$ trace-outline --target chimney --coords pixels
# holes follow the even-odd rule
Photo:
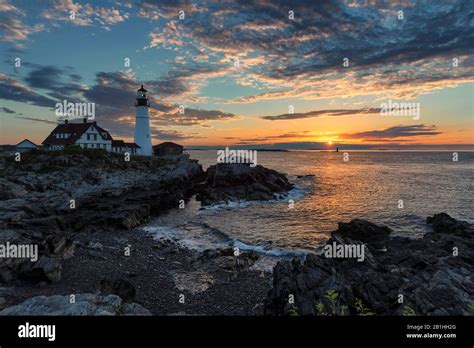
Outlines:
[[[64,123],[67,124],[68,124],[68,119],[65,119]]]

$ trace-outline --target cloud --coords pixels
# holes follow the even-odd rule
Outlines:
[[[442,132],[436,130],[436,126],[432,125],[428,126],[421,124],[419,125],[396,126],[381,130],[374,130],[348,134],[332,134],[331,137],[335,139],[331,143],[343,142],[338,145],[344,145],[348,139],[363,141],[363,144],[370,143],[387,144],[391,145],[401,143],[408,143],[417,140],[412,138],[431,136],[442,134]],[[239,140],[238,144],[243,145],[258,144],[271,142],[278,145],[282,139],[296,139],[295,144],[306,144],[305,146],[309,146],[308,144],[312,144],[309,148],[318,147],[325,148],[329,146],[327,141],[323,142],[305,142],[297,141],[304,138],[315,139],[322,137],[324,138],[324,134],[315,134],[311,131],[302,131],[298,132],[290,132],[265,136],[249,138],[226,137],[225,140]]]
[[[192,139],[198,139],[203,137],[201,136],[200,136],[195,133],[185,133],[173,130],[168,130],[166,131],[161,129],[155,128],[153,129],[152,130],[152,135],[154,139],[158,139],[160,141],[168,141],[172,140],[177,141],[186,141]]]
[[[22,41],[28,40],[30,35],[34,33],[46,30],[45,24],[40,23],[32,25],[26,24],[23,20],[16,16],[12,14],[2,14],[0,11],[0,41],[10,42],[19,47],[23,47]]]
[[[15,118],[23,120],[37,122],[49,124],[53,124],[55,125],[59,123],[57,121],[53,121],[45,119],[36,118],[32,117],[25,117],[15,116]]]
[[[368,131],[349,134],[343,134],[339,136],[342,139],[361,139],[366,140],[375,139],[379,141],[383,139],[394,139],[406,137],[432,136],[442,134],[442,132],[436,130],[436,126],[432,125],[428,126],[423,124],[417,124],[419,125],[396,126],[381,130],[374,130]]]
[[[45,9],[41,12],[42,17],[57,24],[61,22],[79,26],[89,26],[97,24],[108,30],[111,29],[107,26],[117,24],[122,22],[129,18],[130,14],[128,12],[113,7],[109,8],[99,6],[95,7],[87,3],[83,4],[72,0],[53,0],[52,6]]]
[[[240,140],[238,144],[248,143],[263,142],[280,140],[285,139],[293,139],[310,138],[314,139],[316,136],[309,131],[303,131],[299,132],[292,132],[274,135],[250,138],[241,138],[229,137],[223,138],[229,140],[236,139]]]
[[[242,65],[243,82],[259,86],[267,86],[272,90],[250,96],[234,99],[233,103],[249,103],[258,101],[296,97],[309,100],[357,95],[386,95],[393,98],[413,98],[431,91],[474,81],[474,62],[472,58],[474,51],[474,32],[472,28],[473,8],[464,1],[455,1],[447,3],[418,2],[369,2],[325,1],[317,4],[312,1],[250,1],[235,3],[229,2],[211,2],[192,8],[178,30],[158,31],[152,35],[151,45],[167,44],[172,48],[201,50],[225,56],[228,63],[232,58],[256,55],[264,58],[249,66]],[[179,10],[187,7],[190,2],[145,1],[146,6],[167,18],[176,18]],[[452,58],[457,58],[463,63],[453,69]],[[349,67],[343,67],[343,58],[349,58]],[[296,17],[292,20],[287,17],[291,9]],[[398,19],[398,11],[404,11],[404,19]]]
[[[188,108],[185,108],[183,115],[180,112],[178,107],[175,113],[166,113],[159,115],[155,115],[155,120],[161,121],[159,123],[164,125],[187,126],[192,126],[202,124],[207,122],[220,121],[226,121],[240,118],[237,115],[216,110],[204,110]]]
[[[82,96],[90,102],[96,103],[96,113],[99,122],[116,134],[130,136],[133,132],[135,109],[134,105],[135,101],[136,90],[141,83],[131,70],[114,72],[96,72],[96,83],[83,91]],[[174,88],[162,83],[162,80],[151,80],[144,83],[147,90],[151,106],[149,110],[151,127],[174,126],[188,126],[203,125],[210,122],[221,121],[226,121],[239,118],[237,115],[216,110],[204,110],[185,107],[182,115],[180,111],[180,105],[164,101],[163,95],[186,93],[187,88],[178,86]],[[166,133],[160,129],[161,134],[168,139],[179,139],[181,132],[173,131]],[[189,137],[198,137],[187,134],[184,138]]]
[[[41,95],[35,92],[27,86],[16,80],[7,76],[6,74],[0,72],[0,99],[8,100],[30,104],[43,107],[47,107],[51,108],[55,105],[55,100]]]
[[[380,113],[380,108],[365,108],[361,109],[336,109],[322,110],[312,111],[305,113],[292,113],[284,114],[273,116],[262,116],[263,119],[270,120],[286,120],[299,119],[321,117],[332,117],[345,116],[360,115],[375,114]]]

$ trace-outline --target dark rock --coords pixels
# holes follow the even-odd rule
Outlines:
[[[253,167],[247,164],[218,164],[209,167],[206,172],[206,181],[199,191],[197,198],[202,204],[207,205],[219,202],[226,202],[239,199],[252,200],[269,200],[274,198],[276,193],[287,192],[294,186],[288,180],[285,175],[259,165]]]
[[[391,231],[388,227],[384,226],[378,226],[370,222],[363,220],[355,219],[348,223],[338,222],[338,230],[333,233],[344,238],[349,238],[350,240],[363,242],[366,245],[375,249],[381,249],[385,247],[385,243],[388,241]]]
[[[77,316],[86,315],[90,316],[113,315],[150,315],[150,312],[137,303],[124,303],[120,297],[113,295],[105,296],[85,293],[75,295],[75,302],[71,303],[69,295],[40,296],[30,298],[21,303],[11,307],[8,307],[0,311],[0,315],[5,316]]]
[[[209,249],[202,252],[193,263],[193,264],[196,269],[203,270],[209,273],[214,274],[225,273],[229,274],[233,277],[237,276],[238,273],[251,267],[259,258],[258,254],[252,251],[250,252],[242,252],[236,257],[234,253],[234,249],[230,248],[225,249]]]
[[[119,296],[125,302],[134,302],[136,294],[136,290],[134,286],[128,281],[124,279],[118,279],[114,280],[106,278],[102,278],[99,282],[97,286],[97,292],[104,295],[113,294]]]
[[[66,154],[58,156],[54,153],[37,155],[29,153],[22,157],[22,165],[6,165],[4,177],[0,178],[0,240],[14,240],[18,244],[38,245],[39,259],[35,264],[28,259],[0,259],[0,275],[2,281],[7,282],[20,277],[35,281],[58,281],[61,276],[61,264],[63,259],[71,256],[73,249],[72,241],[77,233],[85,231],[129,230],[149,220],[151,216],[177,206],[180,199],[185,199],[194,193],[194,188],[202,179],[202,167],[194,161],[180,161],[170,164],[159,164],[156,159],[132,159],[129,164],[124,162],[122,156],[95,152],[91,154]],[[96,245],[91,252],[94,257],[103,258],[100,254],[100,246]],[[43,169],[34,172],[33,164],[40,164]],[[70,201],[74,197],[76,209],[70,209]]]
[[[433,216],[427,218],[427,223],[432,225],[434,231],[438,233],[447,233],[469,238],[473,238],[473,228],[467,222],[463,221],[459,221],[453,218],[445,213],[440,213]]]
[[[413,309],[417,315],[467,315],[469,306],[474,300],[474,286],[472,269],[474,265],[474,250],[472,246],[472,225],[454,219],[445,214],[437,214],[427,221],[433,224],[434,233],[427,233],[423,238],[415,239],[399,237],[389,238],[390,230],[362,220],[354,220],[349,223],[339,224],[339,229],[333,232],[329,243],[366,243],[365,262],[358,262],[354,259],[328,258],[316,255],[309,255],[303,263],[296,260],[279,262],[274,269],[273,286],[268,294],[265,306],[265,313],[271,315],[288,315],[295,312],[301,315],[319,315],[316,304],[322,302],[323,313],[333,312],[337,315],[341,314],[343,306],[347,306],[348,310],[346,314],[359,315],[370,313],[381,315],[401,315],[409,308]],[[328,301],[328,293],[332,289],[338,294],[335,303]],[[295,304],[290,304],[288,298],[291,293],[295,299]],[[401,293],[404,297],[403,304],[398,303],[398,297]],[[386,251],[378,249],[383,245]],[[453,253],[456,246],[458,254]],[[361,310],[360,303],[366,308]]]
[[[315,177],[315,175],[313,174],[309,174],[305,175],[297,175],[297,178],[300,179],[306,179]]]

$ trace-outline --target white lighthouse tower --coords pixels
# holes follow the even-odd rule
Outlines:
[[[147,95],[147,91],[141,84],[141,88],[137,90],[137,97],[135,106],[136,108],[136,114],[135,127],[134,142],[141,147],[137,151],[139,155],[148,156],[153,155],[152,143],[151,139],[148,110],[149,106]]]

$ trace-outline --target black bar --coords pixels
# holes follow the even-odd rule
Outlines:
[[[2,348],[17,344],[22,345],[35,343],[48,344],[98,344],[102,345],[119,344],[137,345],[146,343],[175,344],[218,344],[223,345],[252,343],[261,345],[266,344],[283,344],[287,345],[304,344],[366,344],[375,345],[388,344],[392,345],[433,346],[447,345],[472,347],[473,339],[474,317],[258,317],[135,317],[123,316],[121,317],[0,317],[0,344]],[[45,338],[18,338],[18,327],[26,323],[40,325],[56,325],[55,331],[56,335],[54,342],[50,342]],[[407,333],[419,333],[424,334],[428,332],[444,334],[456,333],[456,338],[431,339],[427,338],[407,338]],[[422,326],[420,330],[407,330],[407,325]],[[450,325],[451,329],[440,329],[435,326]]]

